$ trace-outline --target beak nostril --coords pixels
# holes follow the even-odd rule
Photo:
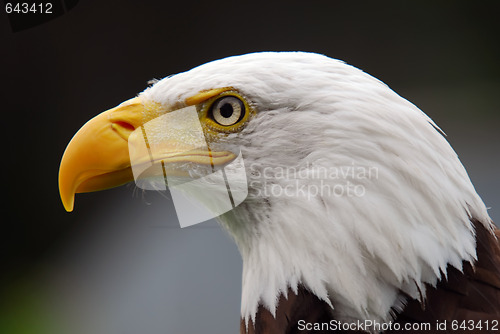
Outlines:
[[[130,135],[135,129],[135,127],[131,124],[127,122],[121,121],[113,121],[111,125],[112,129],[118,133],[123,139],[127,140]]]
[[[123,121],[116,121],[112,123],[116,124],[118,126],[130,131],[134,131],[135,129],[135,127],[131,124],[127,122]]]

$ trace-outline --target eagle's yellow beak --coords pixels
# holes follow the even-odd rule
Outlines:
[[[190,176],[185,170],[168,169],[176,163],[190,163],[212,167],[226,164],[237,158],[233,152],[225,151],[216,152],[209,149],[195,108],[193,115],[184,108],[172,111],[154,102],[144,102],[140,97],[136,97],[100,114],[89,121],[78,131],[67,146],[61,162],[59,174],[59,188],[62,201],[66,211],[73,211],[75,194],[102,190],[118,186],[134,180],[134,174],[139,166],[158,162],[162,163],[163,173],[176,174]],[[157,120],[164,121],[166,116],[172,126],[154,129],[162,132],[160,137],[153,132],[152,139],[144,137],[146,150],[137,150],[138,146],[133,146],[145,136],[146,129],[158,124],[149,121]],[[223,89],[207,90],[186,99],[186,106],[193,106],[219,94]],[[131,164],[130,151],[133,152],[134,165]]]
[[[144,107],[139,98],[134,98],[100,114],[89,121],[77,132],[68,145],[65,151],[61,162],[59,174],[59,190],[64,207],[69,212],[73,210],[75,193],[90,192],[106,189],[121,185],[133,180],[128,150],[128,137],[136,129],[147,121],[145,118]]]

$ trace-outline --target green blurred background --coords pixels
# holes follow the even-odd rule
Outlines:
[[[4,12],[0,13],[0,69],[3,122],[5,197],[2,237],[2,267],[0,306],[0,333],[43,333],[146,334],[169,333],[237,333],[239,324],[241,261],[235,245],[213,221],[182,229],[172,220],[172,205],[158,194],[135,192],[133,185],[77,197],[74,213],[66,213],[60,203],[57,184],[59,162],[67,143],[83,123],[98,113],[134,96],[145,88],[148,80],[187,70],[202,63],[232,55],[269,50],[297,50],[317,52],[346,61],[378,78],[426,112],[447,134],[494,219],[500,221],[499,133],[500,117],[500,1],[300,1],[266,2],[81,0],[76,7],[61,17],[33,28],[13,33]]]

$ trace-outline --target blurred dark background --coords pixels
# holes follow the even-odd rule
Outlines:
[[[1,108],[5,126],[2,130],[5,189],[1,237],[2,271],[0,291],[0,332],[5,333],[232,333],[238,332],[241,271],[241,259],[231,240],[212,222],[181,230],[171,218],[171,203],[157,195],[137,193],[131,186],[76,197],[75,212],[66,214],[59,198],[57,180],[60,159],[72,135],[91,117],[134,96],[146,87],[148,80],[187,70],[205,62],[237,54],[259,51],[301,50],[322,53],[345,61],[375,76],[426,112],[447,134],[494,219],[500,221],[499,133],[500,117],[500,1],[292,1],[272,2],[80,0],[70,11],[43,24],[14,32],[5,11],[0,12]]]

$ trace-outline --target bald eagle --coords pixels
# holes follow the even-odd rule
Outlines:
[[[243,260],[241,319],[240,333],[283,333],[344,331],[393,333],[398,330],[421,332],[416,324],[427,324],[442,332],[464,330],[500,331],[500,234],[493,224],[464,167],[436,124],[414,105],[398,95],[382,82],[354,67],[322,55],[299,52],[265,52],[225,58],[155,82],[136,97],[95,117],[82,127],[69,143],[61,162],[59,178],[61,199],[67,211],[72,211],[75,193],[97,191],[133,181],[135,161],[130,158],[129,139],[152,120],[189,107],[196,112],[208,149],[199,151],[191,137],[191,122],[172,120],[174,130],[166,132],[156,129],[154,137],[161,149],[154,160],[162,163],[164,173],[173,173],[181,179],[195,179],[205,169],[215,171],[235,159],[235,146],[239,149],[244,159],[249,192],[243,202],[219,216],[218,220],[235,240]]]

